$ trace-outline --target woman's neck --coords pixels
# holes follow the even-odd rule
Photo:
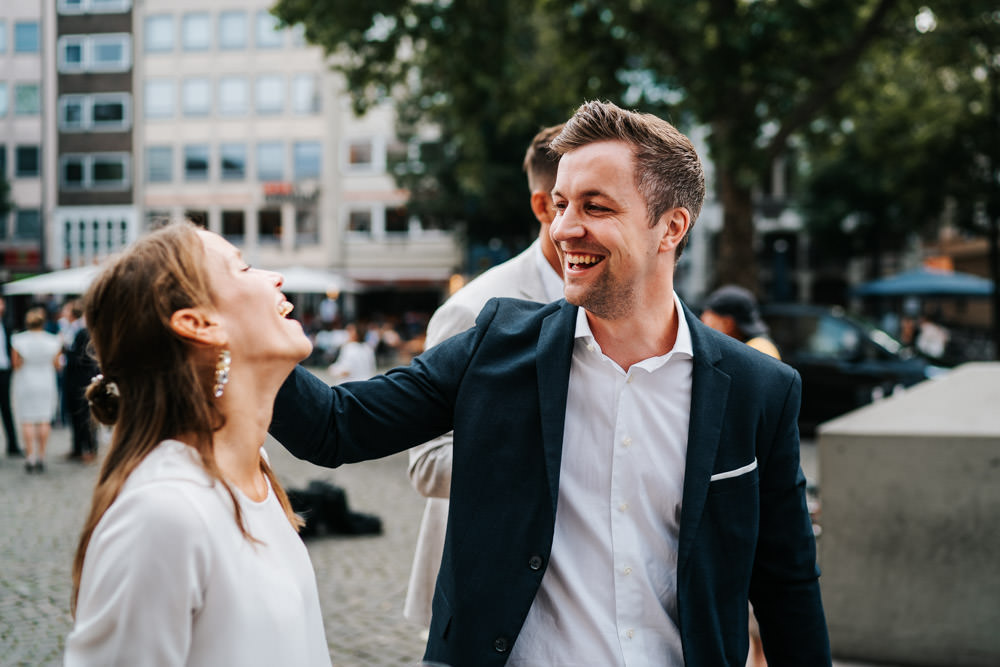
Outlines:
[[[234,372],[229,383],[225,386],[223,396],[217,399],[225,420],[224,425],[213,436],[215,459],[225,479],[255,501],[263,500],[267,495],[267,485],[260,467],[260,448],[266,439],[279,384],[271,389],[264,389],[272,384],[240,373]]]

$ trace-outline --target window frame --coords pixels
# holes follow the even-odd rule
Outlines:
[[[57,68],[60,73],[69,74],[89,72],[104,73],[126,72],[132,68],[132,38],[130,33],[101,33],[99,34],[73,34],[60,36],[57,42]],[[121,56],[112,61],[97,61],[97,54],[100,47],[106,44],[111,44],[121,47]],[[78,46],[80,50],[80,62],[68,61],[66,57],[67,47],[73,45]]]
[[[183,145],[182,150],[183,170],[182,168],[183,182],[188,183],[200,183],[209,182],[212,177],[211,159],[212,155],[211,145],[207,143],[191,143]],[[205,163],[205,170],[203,176],[197,176],[193,177],[188,165],[192,156],[189,152],[195,149],[204,149]]]
[[[145,182],[149,183],[172,183],[174,180],[174,146],[170,144],[148,145],[145,152],[146,162]],[[165,163],[153,158],[154,151],[166,157]],[[165,173],[165,178],[161,177],[154,178],[154,169],[161,169],[160,173]]]
[[[210,12],[200,11],[184,12],[181,17],[180,42],[182,51],[193,52],[203,52],[212,50],[213,33],[212,26],[212,17]],[[189,42],[188,22],[196,19],[205,21],[205,44]]]
[[[59,96],[57,104],[57,124],[60,132],[83,132],[87,131],[108,132],[129,131],[132,126],[131,94],[124,92],[112,92],[110,93],[68,94]],[[122,107],[122,122],[111,122],[97,121],[94,116],[94,109],[98,104],[119,103]],[[79,124],[70,124],[65,121],[65,109],[73,102],[79,103],[81,107],[81,118]]]
[[[164,119],[175,118],[177,111],[177,81],[172,78],[146,78],[143,83],[143,109],[144,117],[148,119]],[[166,108],[159,106],[150,104],[151,90],[155,88],[162,92],[169,90],[169,111],[159,111]],[[163,95],[165,99],[168,95]]]
[[[249,44],[249,25],[248,14],[246,10],[234,9],[228,9],[220,12],[217,19],[217,41],[219,49],[228,51],[237,50],[245,50]],[[241,33],[241,39],[238,41],[229,41],[223,36],[227,34],[224,30],[224,26],[227,19],[231,20],[238,19],[242,20]]]
[[[39,21],[25,20],[27,21],[15,21],[13,35],[13,52],[16,54],[36,54],[41,52],[41,27]],[[19,28],[29,27],[34,26],[34,43],[33,48],[22,48],[21,35],[19,35]]]
[[[143,26],[144,50],[147,53],[166,53],[174,51],[176,47],[177,36],[176,34],[175,17],[171,14],[154,14],[145,17]],[[161,22],[165,23],[167,27],[166,33],[170,39],[155,41],[150,39],[151,32],[150,26]]]
[[[14,116],[33,116],[40,115],[41,111],[41,87],[40,83],[15,83],[14,90]],[[35,92],[35,103],[36,105],[34,109],[25,111],[20,104],[21,98],[19,94],[21,90],[33,88]]]
[[[224,116],[243,116],[248,114],[250,109],[250,83],[247,76],[239,75],[227,75],[219,78],[217,83],[218,107],[218,114]],[[226,86],[238,84],[242,91],[242,100],[240,106],[232,105],[232,96],[226,93]]]
[[[131,167],[131,154],[127,152],[96,152],[94,153],[66,153],[59,156],[58,175],[58,186],[60,191],[68,192],[86,190],[109,191],[122,191],[127,190],[132,186]],[[103,160],[118,162],[122,168],[122,177],[119,181],[99,182],[94,177],[96,165]],[[65,169],[70,162],[79,162],[82,170],[82,181],[78,184],[68,184],[65,178]]]
[[[278,28],[279,22],[277,18],[266,9],[257,10],[254,20],[254,47],[258,49],[279,49],[284,46],[285,38],[284,30]]]
[[[42,171],[41,160],[42,160],[41,147],[39,144],[16,144],[14,152],[14,178],[37,178],[41,176]],[[21,152],[24,149],[33,149],[35,154],[35,167],[34,171],[26,172],[22,170],[21,165],[22,161]]]
[[[212,114],[213,106],[213,93],[211,80],[209,77],[197,76],[195,77],[185,77],[181,82],[181,112],[183,117],[205,117]],[[197,88],[206,95],[204,100],[192,100],[191,95]],[[190,104],[194,101],[204,102],[197,106]]]
[[[248,165],[247,144],[242,142],[225,142],[219,144],[218,151],[219,175],[220,180],[230,182],[246,181],[247,177]],[[226,159],[234,157],[237,152],[241,163],[241,167],[237,174],[235,170],[227,170],[226,165]]]

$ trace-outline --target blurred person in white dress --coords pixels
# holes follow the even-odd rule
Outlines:
[[[65,665],[277,665],[330,666],[330,660],[313,568],[297,529],[301,524],[270,466],[263,446],[277,390],[296,363],[310,355],[311,345],[281,291],[281,275],[248,267],[236,248],[217,235],[186,222],[169,224],[135,243],[99,275],[85,297],[85,314],[101,373],[86,390],[93,414],[100,422],[115,426],[73,564],[73,628],[66,641]]]
[[[371,345],[361,340],[357,326],[352,322],[345,326],[347,341],[341,345],[337,359],[334,363],[329,366],[328,371],[336,384],[351,381],[368,379],[376,374],[376,363],[374,351]]]
[[[44,330],[46,317],[44,308],[37,307],[29,310],[25,317],[26,330],[13,335],[11,339],[12,350],[14,411],[21,428],[26,457],[25,468],[28,473],[39,473],[44,471],[46,447],[59,402],[57,375],[62,347],[59,337]]]

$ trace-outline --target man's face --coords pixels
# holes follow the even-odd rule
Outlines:
[[[557,215],[551,224],[550,235],[563,254],[563,271],[566,299],[572,304],[581,306],[602,319],[617,319],[629,316],[650,290],[660,287],[652,278],[655,271],[660,268],[659,247],[664,228],[662,220],[650,228],[646,203],[635,185],[633,152],[631,146],[619,141],[601,141],[574,150],[561,156],[553,196]]]

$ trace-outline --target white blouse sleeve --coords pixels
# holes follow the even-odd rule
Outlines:
[[[204,520],[192,500],[177,486],[167,483],[156,483],[143,486],[118,498],[100,521],[87,548],[77,605],[75,625],[67,640],[65,666],[152,665],[185,665],[190,650],[193,619],[201,607],[212,563]]]

